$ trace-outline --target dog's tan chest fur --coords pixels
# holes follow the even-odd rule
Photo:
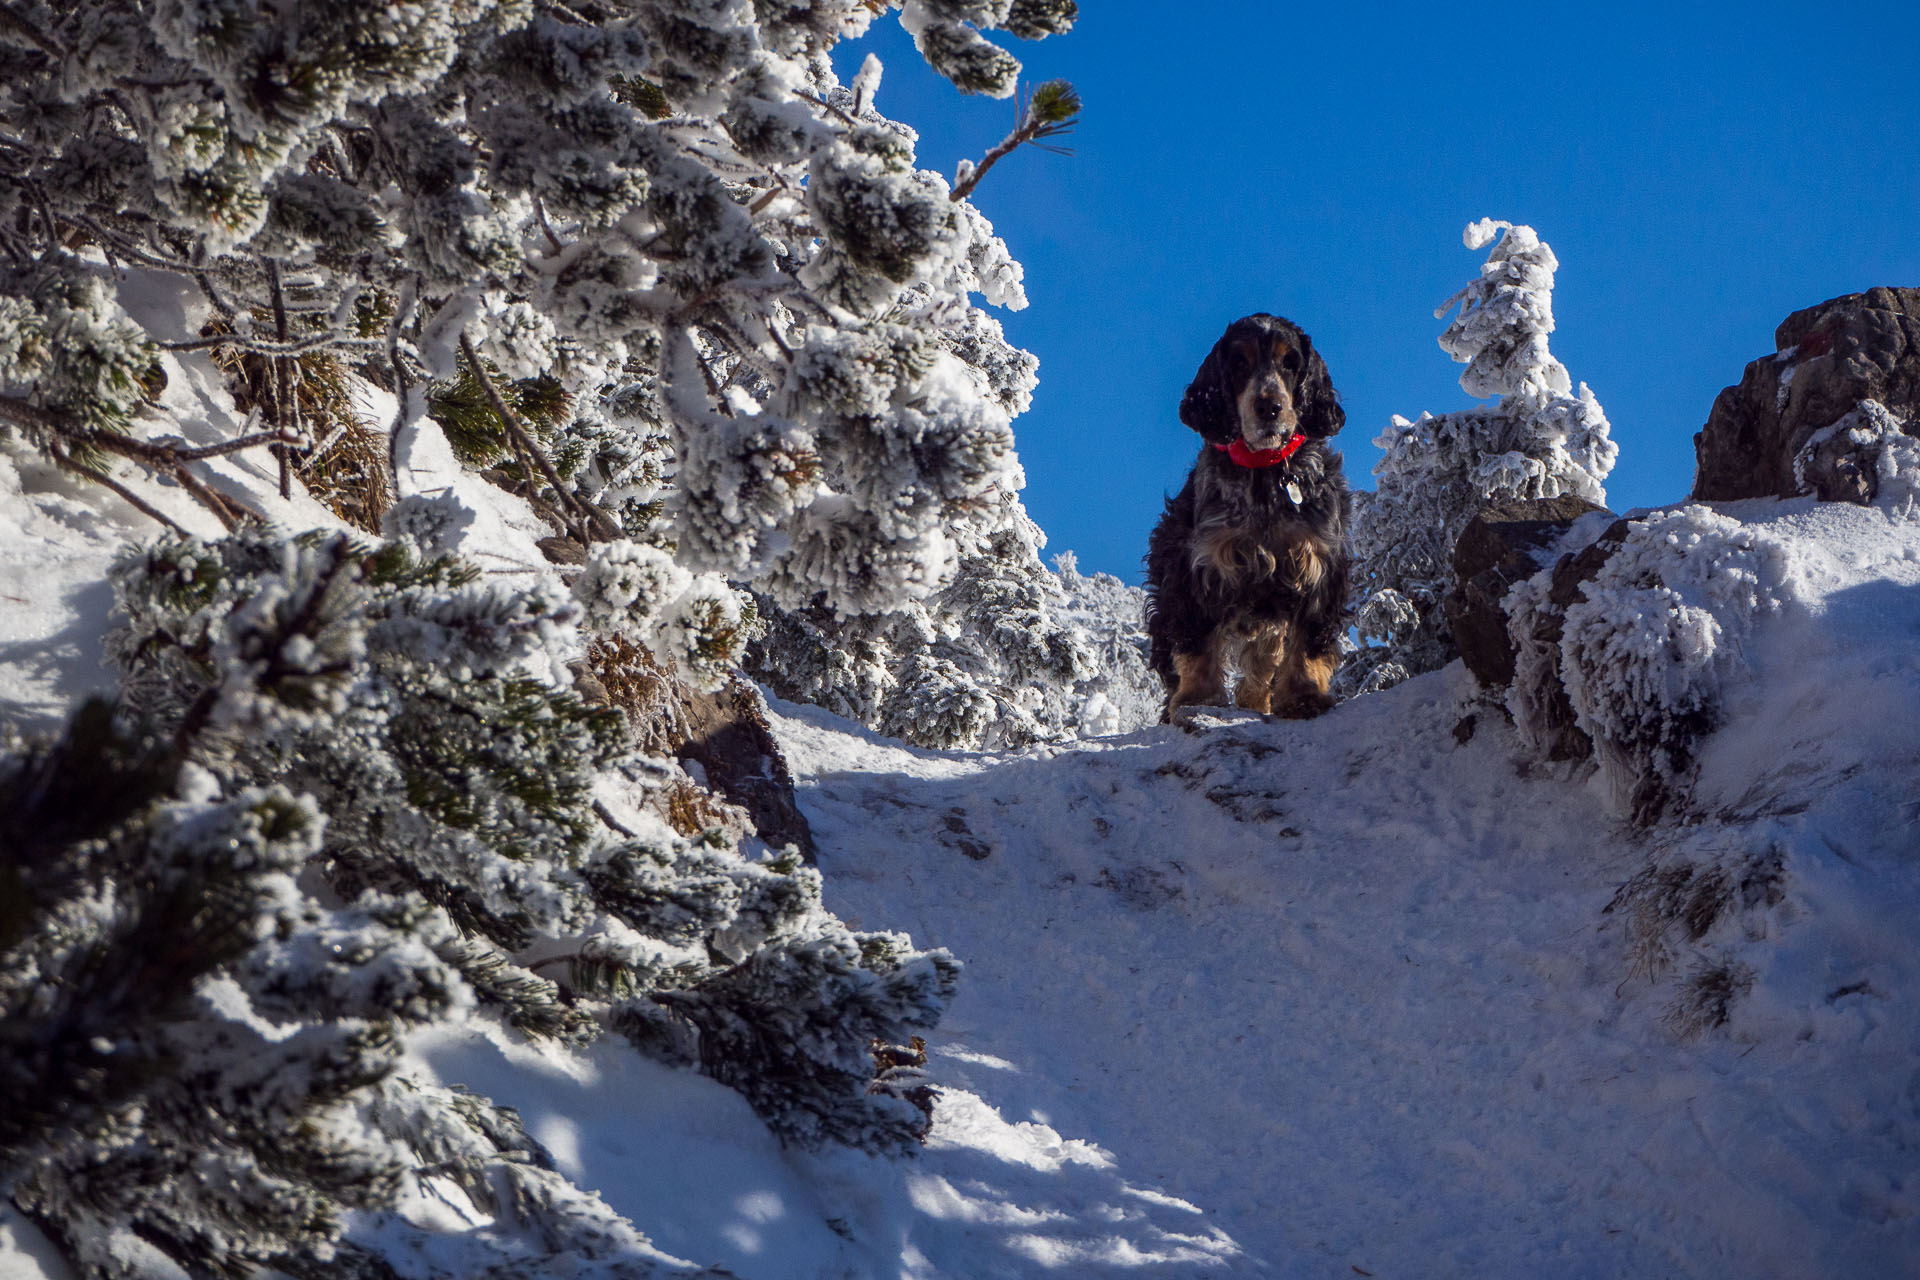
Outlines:
[[[1191,564],[1196,571],[1216,575],[1230,588],[1238,589],[1277,576],[1299,591],[1309,591],[1325,579],[1331,555],[1330,545],[1303,524],[1289,523],[1262,530],[1230,525],[1198,530],[1193,540]]]

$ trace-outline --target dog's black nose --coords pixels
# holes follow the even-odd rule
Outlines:
[[[1278,399],[1262,398],[1256,401],[1255,410],[1258,417],[1262,420],[1269,423],[1277,421],[1281,415],[1284,406]]]

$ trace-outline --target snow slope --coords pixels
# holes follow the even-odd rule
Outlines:
[[[1727,723],[1706,745],[1697,791],[1706,816],[1683,830],[1629,831],[1595,779],[1536,776],[1516,738],[1458,665],[1301,725],[1219,714],[1194,734],[1167,728],[1013,757],[940,756],[865,738],[813,709],[783,706],[780,725],[814,826],[834,910],[954,949],[970,966],[935,1050],[936,1075],[967,1091],[943,1100],[930,1153],[903,1177],[920,1215],[906,1237],[934,1265],[900,1274],[1011,1275],[1134,1270],[1175,1233],[1197,1242],[1170,1272],[1299,1275],[1815,1276],[1920,1274],[1920,1031],[1914,942],[1920,879],[1920,528],[1878,510],[1798,503],[1743,504],[1738,515],[1789,547],[1789,607],[1759,627],[1727,696]],[[1761,839],[1784,851],[1785,900],[1698,944],[1730,947],[1757,973],[1724,1029],[1683,1043],[1665,1023],[1674,985],[1639,972],[1610,904],[1620,883],[1677,842],[1737,846]],[[982,1150],[980,1121],[1047,1124],[1106,1153],[1123,1198],[1083,1177],[1041,1176]],[[1168,1195],[1197,1207],[1185,1223],[1170,1217]]]

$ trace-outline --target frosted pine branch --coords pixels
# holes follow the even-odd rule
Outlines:
[[[1001,142],[987,152],[978,163],[963,169],[950,195],[951,200],[957,202],[967,198],[992,166],[1022,145],[1031,143],[1060,154],[1071,154],[1067,149],[1043,144],[1040,140],[1070,133],[1081,111],[1081,100],[1070,84],[1062,80],[1043,82],[1022,99],[1019,109],[1020,123]]]
[[[469,337],[461,333],[460,348],[488,400],[517,448],[534,461],[563,504],[577,514],[581,522],[577,529],[569,529],[584,545],[590,543],[596,535],[603,538],[618,538],[619,530],[606,515],[573,493],[562,479],[551,461],[535,442],[518,415],[502,396],[483,364]]]

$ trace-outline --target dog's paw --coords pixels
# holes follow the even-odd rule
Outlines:
[[[1189,733],[1196,734],[1209,730],[1228,726],[1262,722],[1271,718],[1257,711],[1214,705],[1193,704],[1176,709],[1172,714],[1171,723]]]
[[[1274,714],[1285,719],[1302,720],[1314,718],[1331,709],[1336,704],[1330,695],[1315,690],[1307,694],[1297,695],[1274,707]]]

